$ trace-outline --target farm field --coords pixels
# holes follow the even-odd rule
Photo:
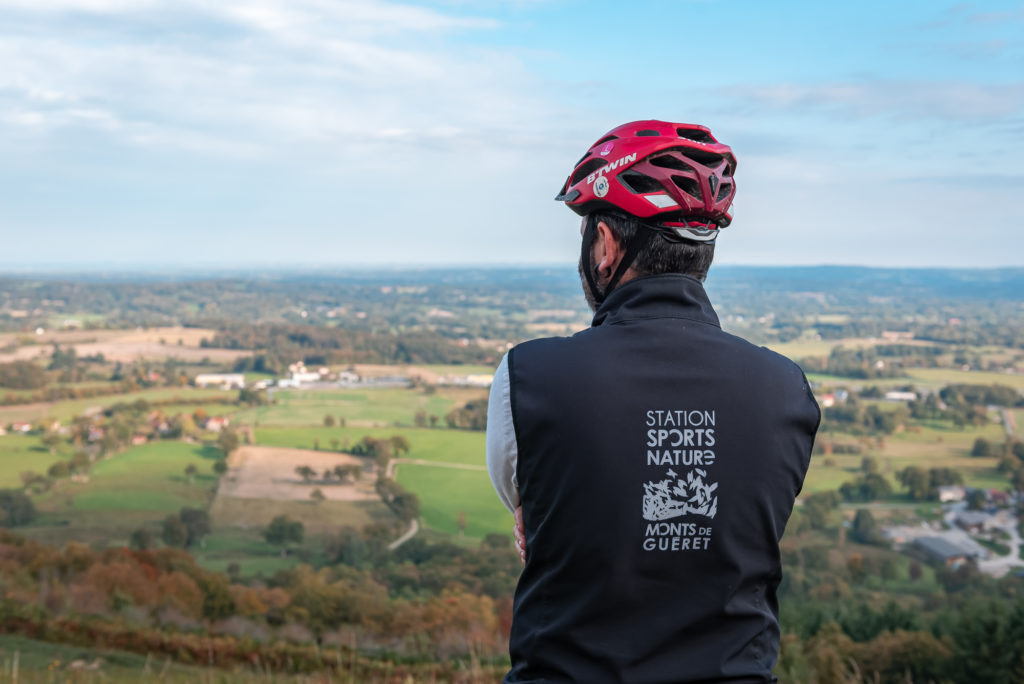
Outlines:
[[[402,486],[418,495],[421,502],[421,517],[426,527],[449,534],[459,534],[458,517],[460,512],[465,514],[466,525],[465,537],[481,538],[491,533],[510,535],[513,522],[513,518],[500,502],[485,471],[452,469],[403,463],[396,467],[396,479]]]
[[[57,545],[73,540],[89,543],[105,543],[127,544],[131,532],[140,527],[148,527],[159,534],[158,524],[166,515],[177,512],[183,507],[205,508],[216,480],[211,467],[219,452],[214,448],[182,442],[157,442],[135,447],[95,463],[89,473],[89,481],[83,484],[61,479],[50,491],[34,498],[39,515],[35,522],[21,529],[26,536]],[[199,471],[191,485],[183,470],[190,464],[196,465]]]
[[[18,421],[36,422],[47,418],[68,423],[73,417],[84,414],[88,410],[96,408],[103,409],[118,403],[130,403],[138,400],[153,401],[164,401],[174,399],[181,399],[183,403],[177,408],[169,407],[160,407],[166,412],[170,410],[181,410],[180,406],[187,406],[190,412],[199,404],[213,400],[225,399],[233,401],[237,394],[218,389],[207,389],[188,387],[179,388],[160,388],[120,394],[104,395],[88,398],[22,405],[0,406],[0,424],[4,425]]]
[[[348,425],[368,427],[394,425],[413,425],[417,411],[424,411],[427,416],[434,415],[440,425],[444,425],[444,416],[455,407],[471,399],[486,397],[486,390],[463,388],[440,388],[433,394],[402,388],[371,388],[287,391],[275,391],[273,395],[275,403],[238,412],[235,416],[239,422],[264,426],[321,426],[327,414],[336,419],[343,417]]]
[[[328,449],[332,439],[338,439],[342,451],[346,440],[352,445],[366,435],[378,439],[399,435],[406,437],[410,445],[410,452],[402,457],[409,458],[478,465],[485,464],[485,436],[483,432],[459,430],[420,428],[396,428],[324,427],[302,428],[267,427],[261,426],[254,431],[254,443],[269,446],[314,449],[317,441],[323,450]]]
[[[980,437],[996,443],[1003,439],[1003,426],[994,423],[982,426],[958,429],[942,423],[934,425],[915,426],[915,430],[908,430],[886,437],[882,448],[873,440],[868,440],[862,453],[854,455],[835,454],[826,456],[820,453],[813,455],[804,486],[803,494],[836,489],[845,482],[855,479],[859,473],[863,458],[872,457],[878,460],[881,474],[888,477],[896,492],[900,490],[895,473],[912,464],[926,469],[946,467],[955,469],[962,473],[966,486],[1001,489],[1007,486],[1007,478],[996,470],[998,458],[972,458],[969,453],[974,441]],[[820,432],[817,438],[818,443],[835,439],[845,443],[856,442],[856,437],[838,433]],[[826,465],[826,459],[835,465]]]
[[[102,355],[108,361],[129,362],[144,358],[149,359],[175,358],[184,361],[199,361],[206,358],[216,362],[229,362],[239,358],[252,355],[251,351],[199,347],[201,341],[214,335],[216,331],[200,328],[164,327],[158,328],[123,330],[90,330],[48,331],[41,334],[9,333],[0,334],[0,347],[16,344],[23,339],[32,343],[19,346],[10,352],[0,353],[0,364],[18,360],[28,360],[51,355],[54,344],[75,349],[79,357]]]
[[[25,471],[45,472],[49,466],[58,460],[70,458],[71,453],[69,445],[63,444],[58,446],[55,454],[51,454],[49,448],[43,445],[39,435],[31,434],[7,434],[0,437],[0,487],[18,487],[22,485],[20,474]]]

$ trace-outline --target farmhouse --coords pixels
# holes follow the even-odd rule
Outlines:
[[[222,389],[243,389],[245,386],[245,379],[243,374],[198,374],[195,379],[195,385],[201,388],[214,387],[218,387]]]
[[[942,537],[922,537],[915,540],[914,545],[923,552],[931,559],[943,562],[947,567],[955,569],[971,560],[977,559],[978,555],[975,551],[964,548]]]
[[[990,529],[993,525],[994,521],[990,515],[981,511],[965,511],[958,514],[955,519],[957,526],[971,533],[976,533]]]
[[[219,432],[229,425],[229,419],[225,417],[211,417],[205,422],[204,428],[209,431],[215,432]]]
[[[955,502],[964,500],[966,493],[965,488],[961,485],[948,485],[937,487],[938,494],[940,502]]]

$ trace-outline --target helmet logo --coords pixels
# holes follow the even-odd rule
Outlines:
[[[597,177],[594,183],[594,193],[599,198],[603,198],[608,194],[609,188],[609,182],[606,176],[601,175]]]
[[[709,178],[709,184],[712,196],[714,197],[717,193],[717,191],[719,184],[719,179],[716,174],[712,173]]]
[[[599,153],[602,156],[606,156],[614,149],[614,145],[612,142],[608,142],[600,148]]]

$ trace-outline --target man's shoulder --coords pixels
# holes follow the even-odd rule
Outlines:
[[[741,337],[722,331],[723,349],[727,349],[729,353],[744,360],[743,365],[747,372],[757,371],[774,378],[789,380],[802,384],[806,382],[803,371],[798,364],[789,358],[764,346],[759,346]]]

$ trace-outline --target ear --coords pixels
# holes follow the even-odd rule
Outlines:
[[[606,222],[600,221],[597,226],[597,233],[594,246],[594,259],[599,275],[609,279],[615,271],[624,255],[622,246]]]

